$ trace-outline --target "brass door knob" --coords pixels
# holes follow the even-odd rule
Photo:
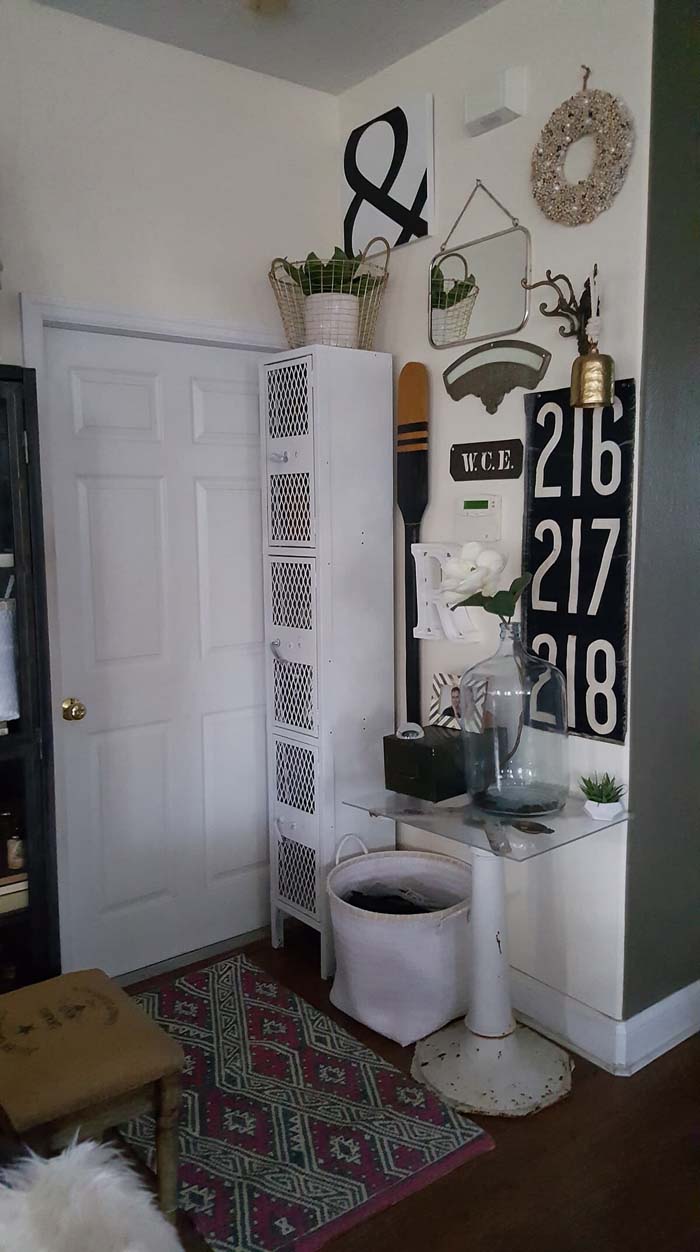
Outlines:
[[[62,703],[62,715],[64,720],[69,721],[81,721],[86,715],[87,711],[86,707],[81,701],[74,698],[65,698]]]

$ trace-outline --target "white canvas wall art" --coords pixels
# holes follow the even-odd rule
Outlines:
[[[358,126],[348,136],[343,150],[342,197],[344,246],[346,253],[357,255],[374,236],[383,236],[393,248],[433,233],[433,97],[429,94],[409,97]]]

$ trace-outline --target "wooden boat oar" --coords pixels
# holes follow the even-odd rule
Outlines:
[[[421,520],[428,502],[428,373],[425,365],[418,362],[408,362],[399,374],[396,425],[397,476],[397,501],[405,524],[405,608],[406,650],[406,708],[408,720],[421,724],[421,708],[419,642],[412,633],[417,623],[416,578],[415,564],[411,552],[411,545],[419,541]]]

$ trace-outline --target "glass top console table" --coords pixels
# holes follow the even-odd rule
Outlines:
[[[385,790],[377,790],[345,801],[346,805],[365,811],[371,816],[386,817],[469,846],[516,861],[523,861],[594,834],[626,820],[629,815],[625,812],[607,820],[593,820],[585,811],[583,802],[572,796],[562,811],[552,815],[510,818],[485,814],[473,806],[466,794],[436,803]]]
[[[507,938],[504,860],[524,861],[624,822],[630,815],[624,812],[607,821],[593,821],[577,798],[572,797],[560,813],[546,816],[511,818],[490,816],[473,807],[465,795],[436,804],[389,791],[379,790],[344,802],[377,817],[387,817],[471,847],[472,899],[469,922],[472,972],[466,1019],[450,1024],[416,1045],[411,1075],[460,1110],[491,1115],[519,1116],[537,1111],[569,1094],[573,1064],[566,1052],[532,1030],[516,1024],[512,1012]]]

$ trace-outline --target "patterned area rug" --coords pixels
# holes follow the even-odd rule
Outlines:
[[[245,956],[237,956],[163,983],[137,997],[144,1009],[183,1044],[186,1054],[180,1136],[179,1203],[215,1252],[313,1252],[337,1234],[493,1146],[487,1134],[368,1049],[320,1011],[280,985]],[[124,1137],[153,1166],[153,1121],[145,1118],[129,1124]]]

